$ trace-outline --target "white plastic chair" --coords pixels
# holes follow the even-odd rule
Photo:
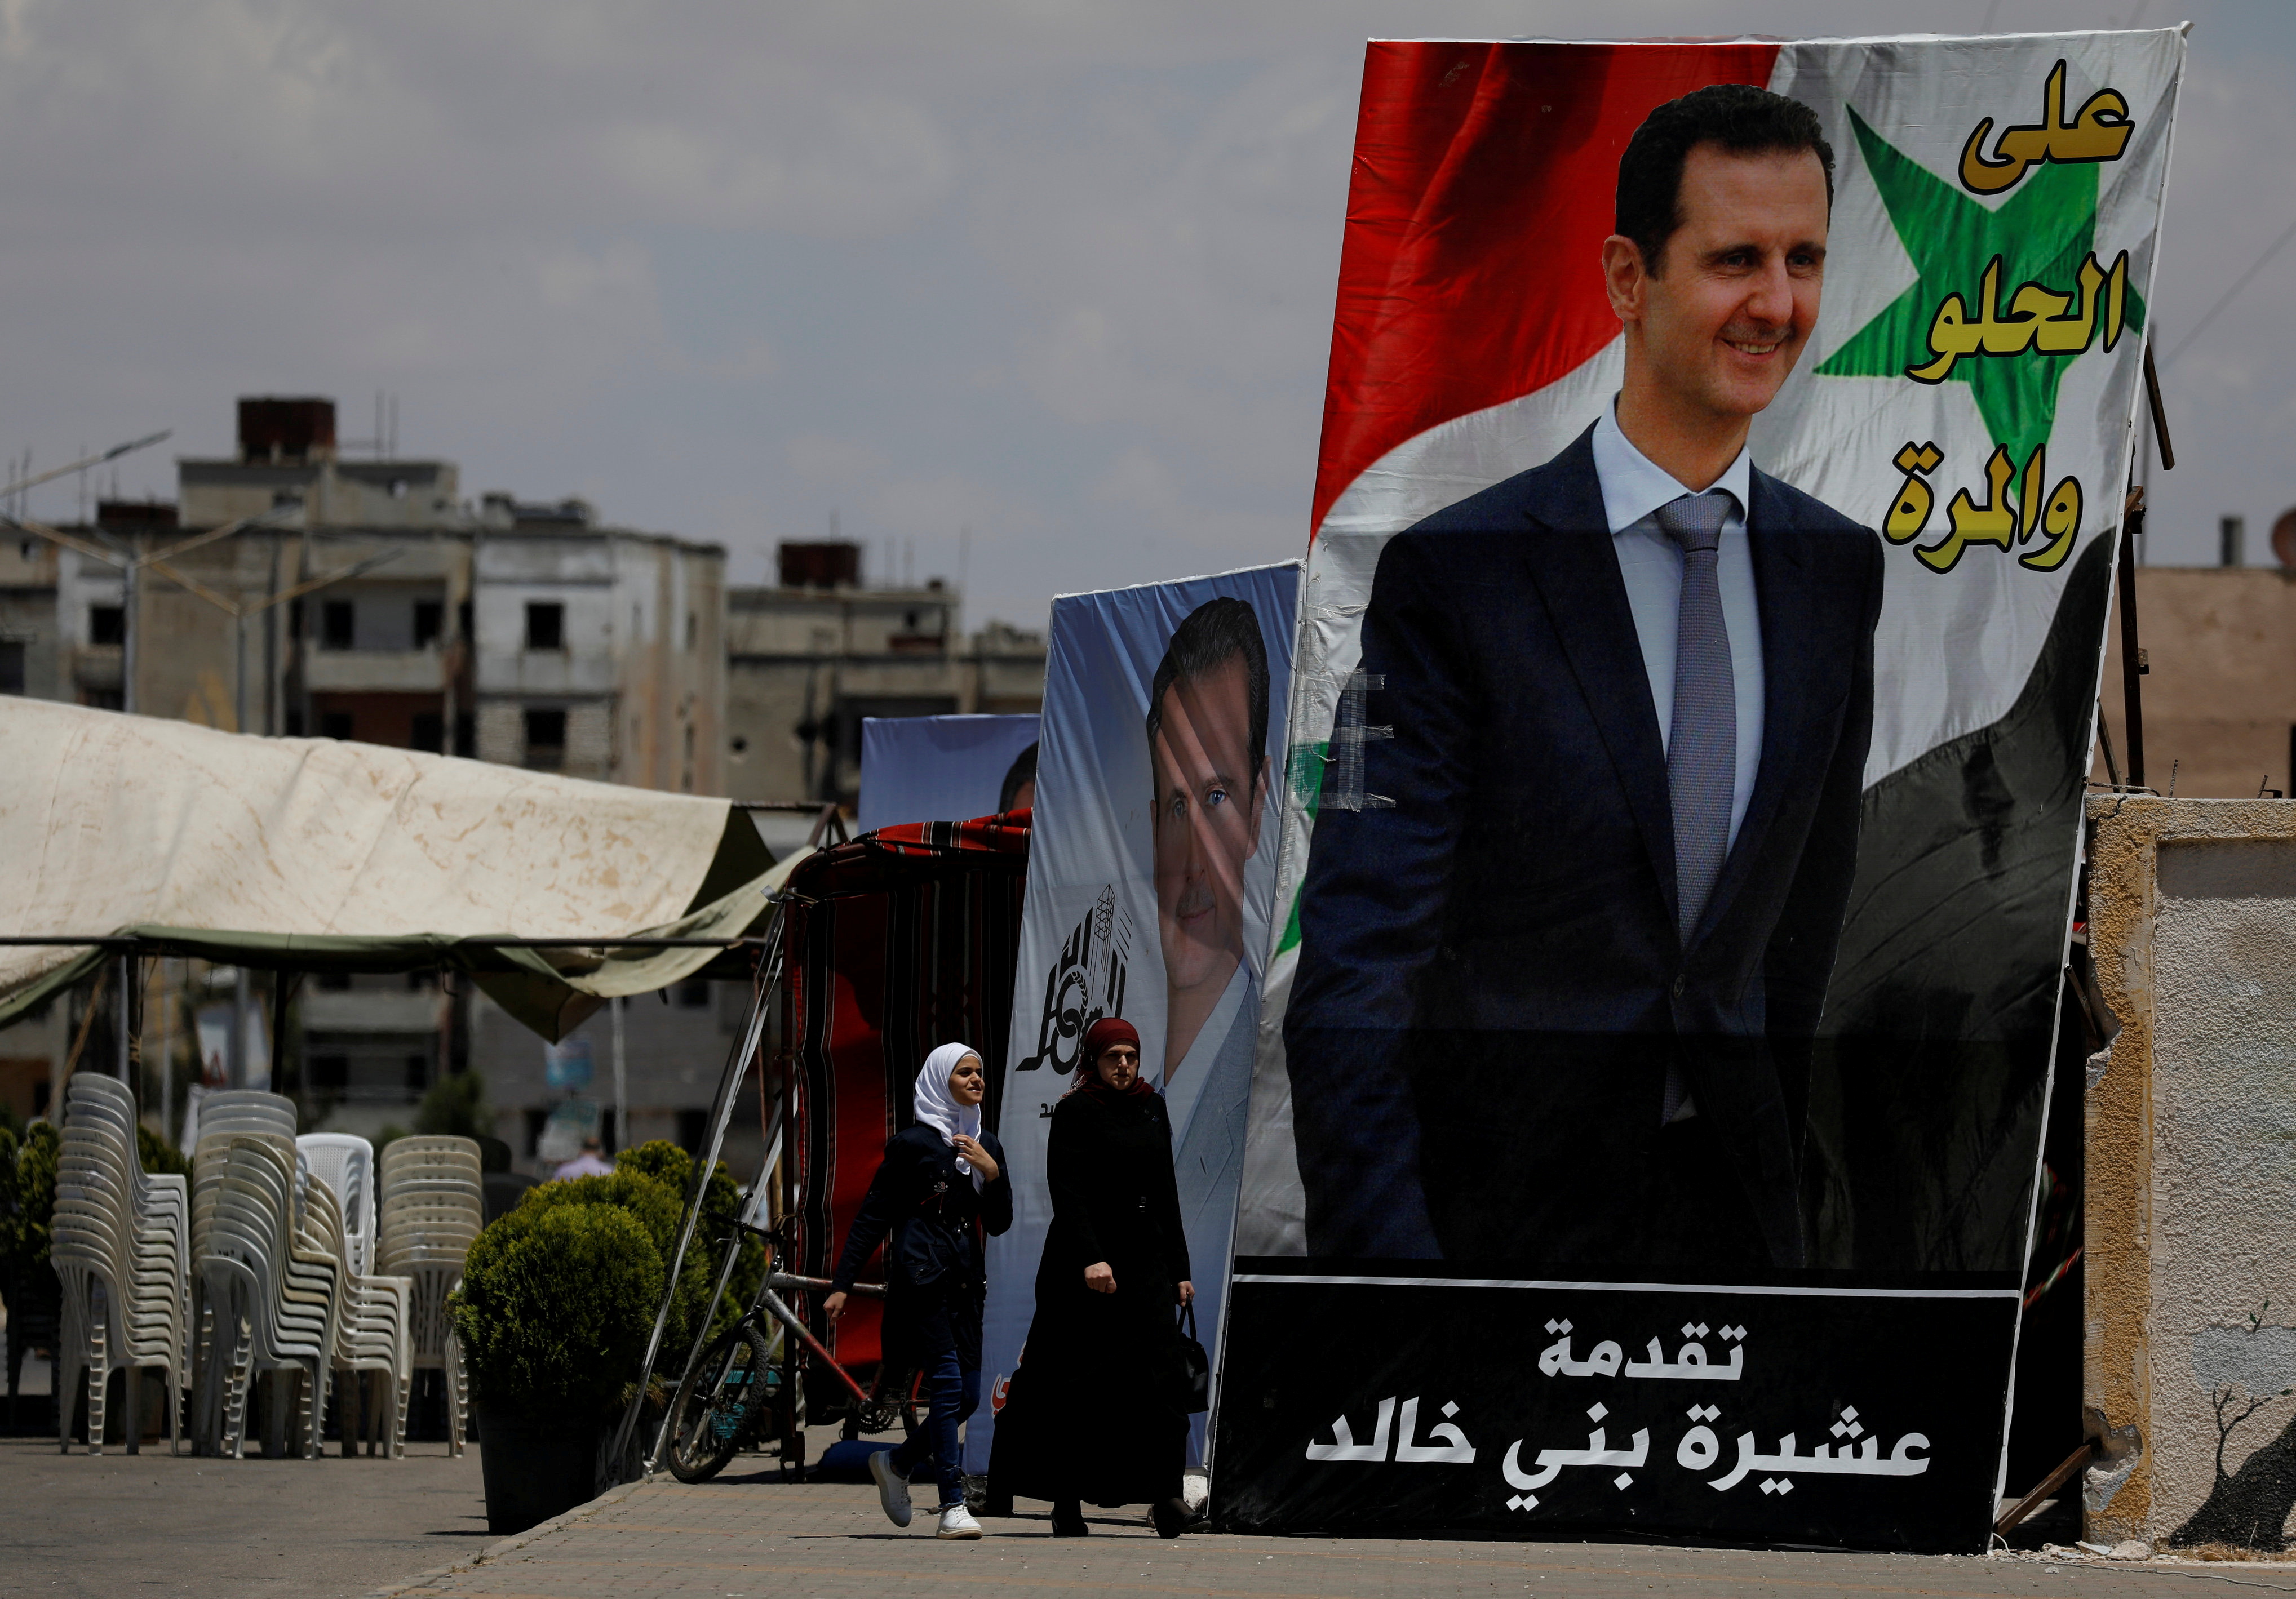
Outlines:
[[[347,1265],[355,1275],[365,1275],[373,1271],[378,1215],[375,1199],[375,1160],[372,1144],[367,1139],[350,1134],[316,1133],[299,1136],[295,1142],[312,1176],[326,1183],[340,1209]]]
[[[296,1167],[292,1143],[276,1133],[233,1136],[212,1193],[204,1250],[197,1260],[216,1329],[202,1394],[203,1421],[216,1427],[215,1447],[243,1457],[247,1400],[251,1382],[266,1372],[289,1372],[302,1380],[294,1425],[305,1458],[316,1458],[333,1355],[340,1332],[347,1274],[339,1256],[306,1243],[296,1218]],[[210,1153],[212,1139],[202,1136],[201,1154]]]
[[[370,1456],[380,1451],[387,1458],[401,1457],[412,1375],[413,1347],[409,1326],[414,1283],[406,1277],[369,1275],[354,1271],[347,1284],[348,1295],[332,1361],[334,1370],[351,1378],[337,1387],[342,1455],[354,1456],[363,1431]],[[346,1253],[346,1232],[337,1197],[320,1161],[314,1160],[314,1178],[307,1193],[305,1238],[316,1248],[340,1255]],[[365,1391],[369,1377],[380,1374],[387,1398],[381,1405],[366,1405]]]
[[[412,1283],[409,1322],[414,1368],[441,1370],[447,1390],[450,1451],[462,1455],[467,1429],[468,1382],[461,1350],[448,1312],[447,1299],[459,1284],[467,1251],[485,1223],[480,1156],[476,1141],[454,1136],[416,1136],[396,1140],[383,1150],[378,1162],[377,1269],[381,1275],[406,1277]]]
[[[155,1366],[162,1369],[170,1410],[171,1448],[180,1444],[181,1393],[187,1365],[187,1241],[183,1180],[144,1174],[136,1147],[135,1099],[123,1084],[87,1072],[75,1076],[67,1092],[50,1255],[63,1290],[56,1380],[60,1448],[68,1453],[76,1401],[83,1377],[87,1381],[90,1452],[102,1454],[110,1375],[116,1369],[127,1371],[126,1433],[128,1452],[139,1451],[141,1385],[134,1374]]]

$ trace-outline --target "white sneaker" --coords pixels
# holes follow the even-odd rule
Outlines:
[[[890,1465],[891,1449],[872,1452],[867,1458],[868,1471],[877,1486],[882,1509],[896,1527],[906,1528],[911,1524],[913,1513],[909,1485]]]
[[[937,1537],[943,1539],[976,1539],[983,1537],[983,1529],[964,1503],[960,1502],[941,1510]]]

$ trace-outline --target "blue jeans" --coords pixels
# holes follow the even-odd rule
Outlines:
[[[958,1426],[977,1409],[980,1371],[961,1369],[955,1348],[946,1345],[927,1354],[922,1370],[924,1394],[931,1410],[923,1424],[892,1453],[891,1467],[905,1479],[926,1458],[931,1458],[941,1492],[940,1509],[964,1503]]]

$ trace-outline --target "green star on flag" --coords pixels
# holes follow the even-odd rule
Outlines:
[[[2077,294],[2079,268],[2094,248],[2100,179],[2095,164],[2039,163],[1999,208],[1990,209],[1890,145],[1852,108],[1848,111],[1863,156],[1901,243],[1920,274],[1915,283],[1814,369],[1824,376],[1898,378],[1931,359],[1929,331],[1946,296],[1958,293],[1974,317],[1980,307],[1980,279],[1994,257],[2002,257],[1999,291],[2003,302],[2027,282]],[[2084,351],[2054,355],[2032,349],[2012,357],[1977,356],[1957,361],[1946,381],[1968,382],[1989,436],[2019,463],[2053,431],[2060,377]],[[2123,339],[2142,330],[2145,308],[2133,286],[2127,295]],[[2092,349],[2103,343],[2101,317]]]

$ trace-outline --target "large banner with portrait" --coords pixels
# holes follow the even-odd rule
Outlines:
[[[1995,1507],[2095,709],[2184,41],[2168,30],[1957,39],[1629,44],[1373,43],[1366,56],[1294,685],[1273,944],[1259,1041],[1213,1475],[1215,1515],[1237,1529],[1479,1528],[1529,1538],[1590,1529],[1917,1548],[1980,1546]]]
[[[995,1423],[1030,1326],[1038,1266],[1052,1214],[1046,1153],[1053,1106],[1071,1088],[1085,1031],[1103,1015],[1129,1021],[1140,1034],[1141,1073],[1162,1093],[1172,1132],[1175,1177],[1203,1343],[1213,1344],[1231,1250],[1275,883],[1275,839],[1301,566],[1292,562],[1176,582],[1056,598],[1054,603],[1010,1054],[1003,1078],[999,1128],[1014,1187],[1014,1225],[989,1243],[983,1352],[987,1402],[968,1428],[967,1470],[985,1471]],[[1161,1351],[1110,1352],[1119,1362],[1160,1358]],[[1205,1417],[1197,1416],[1191,1451],[1201,1461]]]

